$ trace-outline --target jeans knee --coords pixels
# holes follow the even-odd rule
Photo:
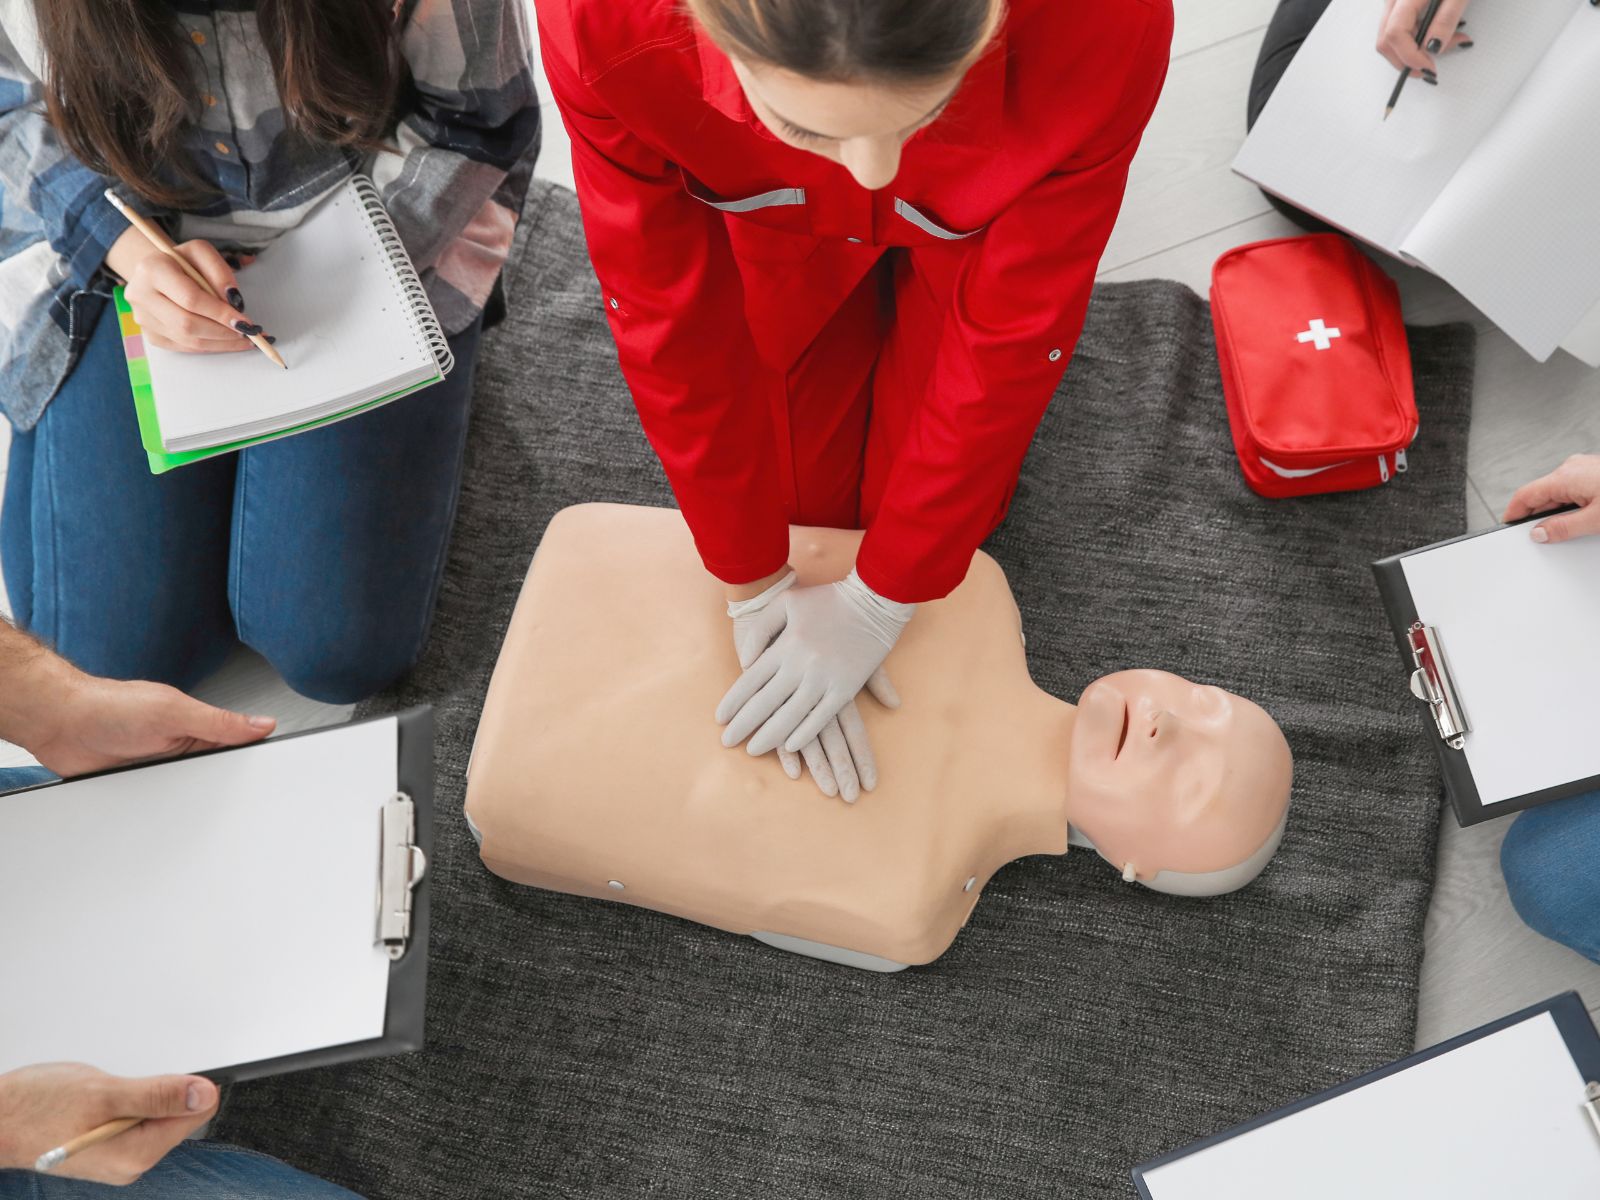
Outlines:
[[[1589,795],[1549,805],[1520,814],[1508,830],[1501,848],[1501,865],[1509,897],[1519,916],[1530,928],[1600,963],[1600,873],[1594,865],[1600,850],[1600,795]]]
[[[379,630],[328,641],[312,637],[253,639],[248,643],[265,657],[294,691],[311,699],[330,704],[354,704],[371,697],[399,680],[414,665],[417,655],[409,638],[385,638]]]

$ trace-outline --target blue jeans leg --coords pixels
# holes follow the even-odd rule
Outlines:
[[[1600,793],[1591,793],[1527,810],[1516,817],[1502,844],[1501,864],[1510,898],[1519,915],[1533,929],[1600,964]]]
[[[41,766],[30,766],[26,767],[0,768],[0,794],[55,780],[58,776]]]
[[[107,304],[76,367],[33,431],[13,436],[0,532],[0,557],[16,621],[89,673],[119,678],[150,678],[186,688],[216,668],[235,642],[226,591],[227,549],[235,463],[231,456],[152,476],[141,446],[115,309]]]
[[[296,692],[330,703],[353,703],[387,686],[414,665],[428,632],[446,556],[460,484],[479,327],[475,325],[449,340],[457,365],[444,381],[366,414],[305,434],[241,452],[235,494],[230,596],[239,637],[269,660]]]
[[[264,1155],[210,1141],[184,1141],[135,1183],[122,1188],[21,1171],[0,1171],[0,1200],[360,1200],[355,1193],[302,1172]]]

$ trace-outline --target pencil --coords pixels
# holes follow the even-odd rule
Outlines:
[[[1427,31],[1435,19],[1442,0],[1430,0],[1417,29],[1415,40],[1417,46],[1421,47],[1426,39]],[[1402,68],[1384,112],[1383,121],[1387,119],[1394,109],[1403,88],[1411,72],[1411,68]]]
[[[107,200],[155,247],[175,260],[188,277],[201,286],[214,298],[226,303],[207,280],[199,274],[177,249],[164,230],[125,204],[110,188],[104,193]],[[287,369],[287,365],[277,350],[260,335],[246,335],[249,341],[280,368]]]
[[[35,1161],[34,1169],[39,1172],[49,1172],[72,1156],[112,1138],[141,1123],[142,1117],[129,1117],[111,1120],[39,1156]]]

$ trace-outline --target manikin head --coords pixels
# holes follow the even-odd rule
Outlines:
[[[874,190],[888,186],[897,174],[903,145],[920,130],[936,120],[989,43],[1004,13],[1002,0],[816,0],[689,0],[689,8],[731,61],[755,116],[780,141],[842,164],[863,188]]]
[[[1129,880],[1179,895],[1215,895],[1241,887],[1262,870],[1278,845],[1286,819],[1292,776],[1291,752],[1277,723],[1256,704],[1215,687],[1198,685],[1167,672],[1129,669],[1100,678],[1082,692],[1070,749],[1068,819],[1071,827]]]

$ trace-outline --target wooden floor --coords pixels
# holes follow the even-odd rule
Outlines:
[[[1224,250],[1250,240],[1298,232],[1271,210],[1256,190],[1228,171],[1242,137],[1248,77],[1274,0],[1176,0],[1178,17],[1172,67],[1165,93],[1135,162],[1124,209],[1103,261],[1101,277],[1112,281],[1158,277],[1180,280],[1204,294],[1212,261]],[[1428,921],[1418,1044],[1423,1046],[1566,988],[1579,988],[1593,1011],[1600,1011],[1600,968],[1525,929],[1510,908],[1496,863],[1504,819],[1463,831],[1446,817],[1441,841],[1439,883]],[[1419,272],[1397,268],[1409,322],[1470,320],[1479,328],[1478,373],[1470,447],[1468,509],[1473,528],[1492,526],[1514,488],[1573,453],[1600,445],[1600,375],[1562,354],[1548,364],[1535,364],[1447,288]],[[292,694],[259,659],[242,651],[200,690],[210,700],[277,716],[289,730],[342,719],[348,710],[319,705]],[[557,115],[547,101],[544,146],[537,174],[571,185],[569,149]],[[1441,65],[1441,88],[1449,88],[1448,63]],[[0,762],[19,761],[0,745]]]

